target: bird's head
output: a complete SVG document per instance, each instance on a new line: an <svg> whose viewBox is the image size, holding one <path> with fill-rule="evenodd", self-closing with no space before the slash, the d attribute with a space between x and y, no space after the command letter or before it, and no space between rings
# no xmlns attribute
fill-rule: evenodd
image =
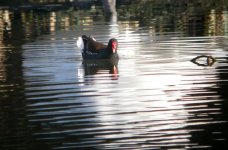
<svg viewBox="0 0 228 150"><path fill-rule="evenodd" d="M109 40L109 45L111 48L113 53L117 53L118 43L119 42L115 39L113 38Z"/></svg>

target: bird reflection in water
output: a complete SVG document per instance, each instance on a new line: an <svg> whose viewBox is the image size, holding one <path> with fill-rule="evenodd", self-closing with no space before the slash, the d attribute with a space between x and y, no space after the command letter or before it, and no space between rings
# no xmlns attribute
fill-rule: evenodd
<svg viewBox="0 0 228 150"><path fill-rule="evenodd" d="M107 75L109 74L112 80L117 80L118 78L118 60L83 60L83 62L84 74L85 76L92 75L97 75L101 74L106 76Z"/></svg>
<svg viewBox="0 0 228 150"><path fill-rule="evenodd" d="M206 55L201 55L196 57L192 59L191 58L191 62L193 62L193 63L198 65L199 66L212 66L216 61L216 59L214 57Z"/></svg>
<svg viewBox="0 0 228 150"><path fill-rule="evenodd" d="M6 22L4 23L3 32L3 41L6 45L7 44L10 42L11 36L11 31L10 33L11 30L9 26L8 22Z"/></svg>

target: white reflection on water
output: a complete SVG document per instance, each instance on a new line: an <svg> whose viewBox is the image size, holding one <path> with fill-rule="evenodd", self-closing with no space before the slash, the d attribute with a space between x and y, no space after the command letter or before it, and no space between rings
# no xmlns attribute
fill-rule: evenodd
<svg viewBox="0 0 228 150"><path fill-rule="evenodd" d="M114 128L114 127L121 131L121 133L104 135L99 136L99 138L112 138L117 139L120 137L126 137L114 143L120 146L125 142L129 144L133 144L140 141L155 140L159 139L160 147L165 143L169 143L171 145L177 143L185 142L185 145L190 145L193 143L188 143L191 136L190 131L184 128L189 126L189 117L193 116L194 107L200 111L204 110L210 113L211 109L207 107L204 100L197 100L193 97L189 100L185 100L188 95L195 94L194 92L205 93L210 93L206 88L213 87L217 87L216 82L219 80L216 74L215 68L211 67L207 69L201 69L189 62L187 58L180 58L184 60L179 60L180 53L179 51L175 51L177 46L171 47L168 50L177 53L173 54L174 60L169 58L163 61L163 55L165 58L167 54L163 54L163 52L159 52L157 59L151 60L149 55L145 60L141 54L140 56L141 51L140 47L143 47L145 51L150 49L150 45L144 45L144 48L139 42L136 44L135 38L140 40L140 35L134 34L133 38L127 38L127 43L133 43L139 47L130 50L136 52L131 54L132 59L121 60L119 64L120 76L117 84L103 84L98 81L94 81L94 88L98 90L98 93L108 93L109 95L105 97L97 97L96 103L100 120L102 125L107 126L106 130ZM165 49L162 44L159 43L159 48L155 45L156 49L148 52L151 56L158 51L167 50L167 46ZM192 123L191 125L198 124L213 123L213 119L209 118L205 120ZM150 135L155 134L155 136L149 137L140 137L140 139L132 139L128 141L124 139L140 135ZM205 102L208 103L220 101L218 96L213 96ZM190 103L198 105L187 107ZM174 133L183 135L172 136ZM221 110L217 109L211 111L219 111ZM184 43L186 48L188 43ZM161 138L165 135L169 137ZM200 48L197 44L196 48ZM172 45L172 41L169 41ZM160 133L157 135L154 133ZM107 145L113 145L113 143Z"/></svg>
<svg viewBox="0 0 228 150"><path fill-rule="evenodd" d="M55 145L54 149L63 148L90 147L113 148L159 148L164 147L172 148L177 145L181 148L196 146L206 146L191 141L192 136L191 131L201 131L202 125L222 122L222 120L216 120L212 117L221 113L219 106L221 100L215 89L219 88L217 84L219 80L216 68L219 63L215 63L212 67L204 67L198 66L190 62L190 59L203 53L209 53L218 57L225 55L217 40L211 42L214 37L196 38L172 37L169 35L152 37L147 29L142 29L130 27L124 28L120 26L115 26L95 25L83 30L65 32L60 31L50 36L45 36L33 43L28 44L24 46L23 57L24 74L28 106L28 117L32 126L41 126L40 130L34 133L41 140L56 140L56 138L64 139L59 147ZM119 41L119 50L120 58L118 65L93 63L82 64L80 51L75 48L75 37L85 34L89 34L95 32L99 42L108 41L110 36L117 36ZM111 69L118 68L118 77ZM77 140L66 138L75 136ZM190 126L197 126L194 130ZM173 36L178 35L176 32Z"/></svg>

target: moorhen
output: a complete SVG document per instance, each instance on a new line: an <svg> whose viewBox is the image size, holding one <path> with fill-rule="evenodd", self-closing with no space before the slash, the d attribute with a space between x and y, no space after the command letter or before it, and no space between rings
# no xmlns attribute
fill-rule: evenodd
<svg viewBox="0 0 228 150"><path fill-rule="evenodd" d="M117 53L118 42L117 40L113 38L109 40L108 45L105 45L99 42L98 42L91 36L82 35L82 36L78 38L77 43L78 48L81 50L82 55L83 59L118 59L119 57Z"/></svg>

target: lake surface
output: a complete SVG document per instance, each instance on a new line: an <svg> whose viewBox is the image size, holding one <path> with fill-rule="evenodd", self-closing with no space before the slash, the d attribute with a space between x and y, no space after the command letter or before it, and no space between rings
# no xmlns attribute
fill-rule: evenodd
<svg viewBox="0 0 228 150"><path fill-rule="evenodd" d="M228 16L227 11L213 12L208 12L209 20L200 20L198 15L193 17L183 23L171 22L164 18L154 18L149 25L136 20L118 19L118 16L111 16L111 20L105 20L99 12L95 15L75 11L66 13L60 11L34 14L24 13L20 14L21 18L13 20L11 24L12 30L8 33L9 37L5 40L3 32L1 32L2 38L0 57L0 136L0 149L216 149L227 144L227 132L228 69L228 40L227 31ZM111 37L118 39L119 44L118 51L120 58L118 62L102 61L83 61L76 44L77 39L81 34L92 35L98 40L106 44ZM209 64L204 60L194 63L189 60L201 55L210 55L215 58L216 62ZM224 19L219 23L221 15ZM2 19L6 13L2 12Z"/></svg>

